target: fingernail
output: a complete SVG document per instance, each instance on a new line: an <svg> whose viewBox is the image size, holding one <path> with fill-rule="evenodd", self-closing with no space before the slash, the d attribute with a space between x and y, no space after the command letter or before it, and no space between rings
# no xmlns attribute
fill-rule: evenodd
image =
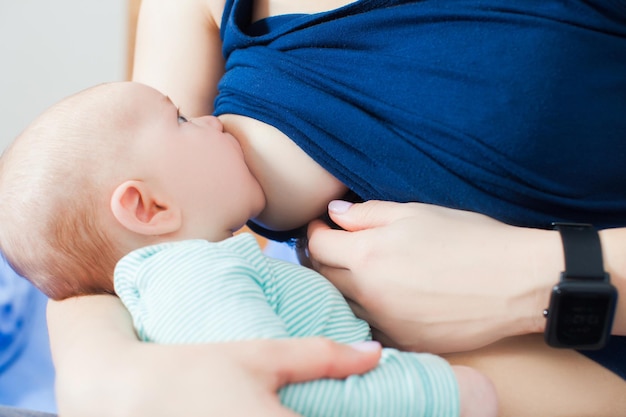
<svg viewBox="0 0 626 417"><path fill-rule="evenodd" d="M358 342L350 344L351 347L357 351L366 352L378 351L381 347L380 343L376 341L361 341L363 342Z"/></svg>
<svg viewBox="0 0 626 417"><path fill-rule="evenodd" d="M343 200L334 200L329 203L328 208L329 212L336 214L343 214L347 212L349 208L354 204Z"/></svg>

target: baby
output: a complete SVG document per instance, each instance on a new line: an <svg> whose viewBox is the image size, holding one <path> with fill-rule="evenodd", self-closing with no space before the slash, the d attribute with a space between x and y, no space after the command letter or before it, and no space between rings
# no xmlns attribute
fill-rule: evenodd
<svg viewBox="0 0 626 417"><path fill-rule="evenodd" d="M220 120L212 115L188 120L164 94L139 83L111 83L88 89L53 106L22 133L0 159L0 248L13 267L52 299L99 293L117 294L130 312L140 339L160 343L202 343L249 339L324 336L346 344L372 340L369 326L353 314L342 295L322 276L307 268L264 256L252 235L232 235L249 219L261 216L271 203L258 167L249 166L249 156L259 150L228 133ZM467 367L452 367L439 356L384 349L380 364L373 371L341 380L326 379L286 386L279 392L284 405L305 416L495 416L495 392L486 377Z"/></svg>

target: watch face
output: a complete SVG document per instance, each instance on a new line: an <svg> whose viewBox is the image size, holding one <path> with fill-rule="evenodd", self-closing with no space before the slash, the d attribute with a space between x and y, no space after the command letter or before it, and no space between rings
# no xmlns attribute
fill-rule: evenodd
<svg viewBox="0 0 626 417"><path fill-rule="evenodd" d="M595 344L603 337L605 322L607 319L610 302L606 294L595 294L591 295L583 294L569 294L561 300L559 315L559 323L557 327L557 337L561 343L569 345L573 344L588 345Z"/></svg>
<svg viewBox="0 0 626 417"><path fill-rule="evenodd" d="M552 322L552 336L554 344L563 347L574 347L582 349L595 349L603 347L610 332L615 305L616 293L615 288L609 284L603 283L562 283L555 288L553 295L555 297L554 310L550 313L555 313Z"/></svg>

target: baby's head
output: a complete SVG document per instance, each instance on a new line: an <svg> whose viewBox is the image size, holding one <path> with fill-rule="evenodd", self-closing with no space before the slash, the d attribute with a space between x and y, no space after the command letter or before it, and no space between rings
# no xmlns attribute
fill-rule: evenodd
<svg viewBox="0 0 626 417"><path fill-rule="evenodd" d="M96 293L113 293L112 274L117 261L129 251L145 245L186 238L224 239L259 209L247 199L261 190L248 170L239 143L224 131L221 124L214 116L186 121L168 98L155 90L137 83L111 83L94 87L67 98L45 112L30 125L5 152L0 160L0 249L12 266L52 299Z"/></svg>
<svg viewBox="0 0 626 417"><path fill-rule="evenodd" d="M117 108L109 105L117 100L106 84L74 95L53 106L33 122L4 153L0 161L0 248L13 267L51 298L60 299L73 295L113 291L107 274L120 256L120 251L113 242L105 221L108 204L106 195L121 166L128 163L126 151L129 145L128 131L132 120Z"/></svg>

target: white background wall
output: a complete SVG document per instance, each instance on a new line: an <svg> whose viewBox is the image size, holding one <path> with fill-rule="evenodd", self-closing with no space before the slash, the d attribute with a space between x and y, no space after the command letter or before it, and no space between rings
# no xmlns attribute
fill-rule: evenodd
<svg viewBox="0 0 626 417"><path fill-rule="evenodd" d="M124 80L126 73L127 0L0 0L0 150L4 149L39 113L61 98L92 85L107 81Z"/></svg>

